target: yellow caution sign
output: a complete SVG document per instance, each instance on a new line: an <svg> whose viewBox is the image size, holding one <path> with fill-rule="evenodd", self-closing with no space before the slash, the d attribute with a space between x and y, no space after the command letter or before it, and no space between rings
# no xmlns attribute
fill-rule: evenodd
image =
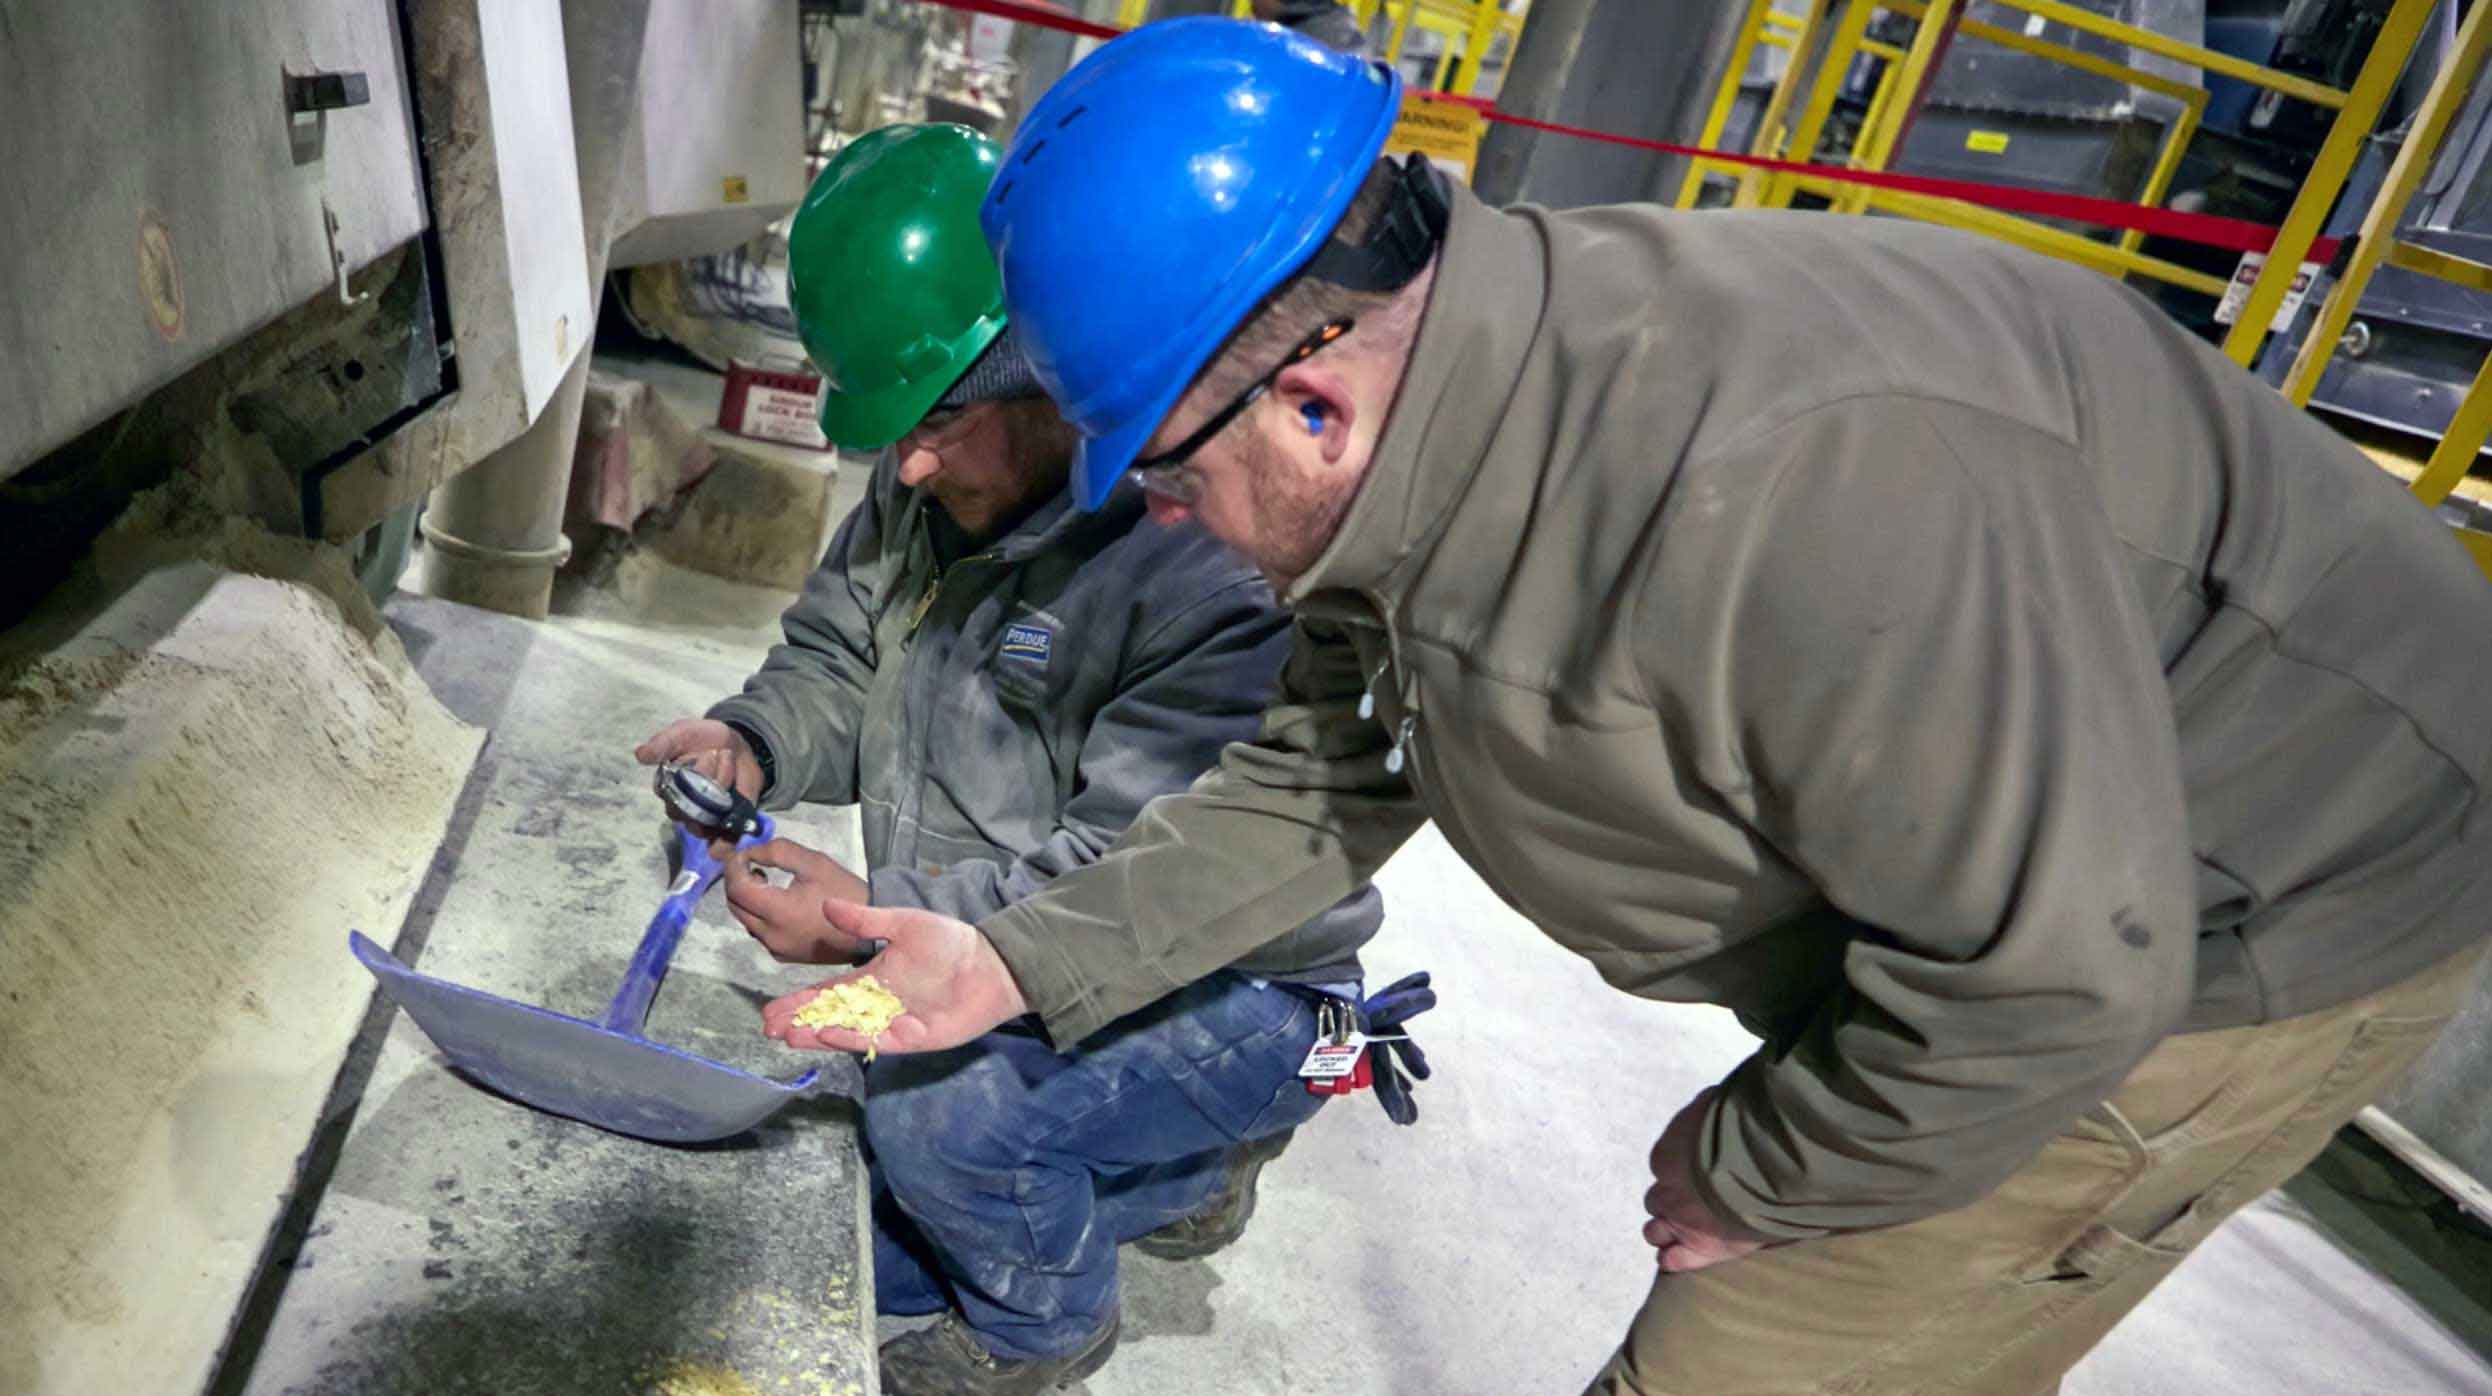
<svg viewBox="0 0 2492 1396"><path fill-rule="evenodd" d="M1487 122L1478 111L1457 103L1432 101L1419 94L1408 95L1383 150L1389 154L1418 153L1466 187L1478 157L1478 147Z"/></svg>
<svg viewBox="0 0 2492 1396"><path fill-rule="evenodd" d="M1973 152L1991 154L2004 154L2010 143L2010 135L2005 132L1986 130L1973 130L1967 133L1965 148Z"/></svg>

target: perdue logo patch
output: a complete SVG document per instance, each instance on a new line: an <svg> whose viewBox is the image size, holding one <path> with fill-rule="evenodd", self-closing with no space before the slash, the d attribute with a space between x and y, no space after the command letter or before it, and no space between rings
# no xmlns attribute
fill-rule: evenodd
<svg viewBox="0 0 2492 1396"><path fill-rule="evenodd" d="M1002 657L1044 666L1051 657L1053 632L1039 625L1016 623L1005 627L999 653Z"/></svg>

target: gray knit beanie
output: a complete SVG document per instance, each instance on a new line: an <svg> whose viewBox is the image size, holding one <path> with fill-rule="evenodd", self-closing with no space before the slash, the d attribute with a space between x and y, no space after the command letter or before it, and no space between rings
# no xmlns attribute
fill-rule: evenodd
<svg viewBox="0 0 2492 1396"><path fill-rule="evenodd" d="M937 410L954 410L982 402L1042 396L1043 390L1020 350L1014 330L1009 324L982 352L935 404Z"/></svg>

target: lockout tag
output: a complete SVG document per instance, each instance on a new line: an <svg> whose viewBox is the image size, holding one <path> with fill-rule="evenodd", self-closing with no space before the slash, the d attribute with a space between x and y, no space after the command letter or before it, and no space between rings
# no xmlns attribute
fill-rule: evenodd
<svg viewBox="0 0 2492 1396"><path fill-rule="evenodd" d="M2267 257L2262 253L2246 252L2241 255L2235 273L2212 316L2217 324L2227 325L2237 322L2263 270ZM2299 266L2286 295L2271 319L2270 332L2287 333L2326 264L2307 260Z"/></svg>
<svg viewBox="0 0 2492 1396"><path fill-rule="evenodd" d="M1297 1074L1302 1078L1313 1080L1333 1080L1353 1074L1369 1040L1361 1033L1351 1031L1338 1040L1328 1036L1320 1036L1307 1055Z"/></svg>

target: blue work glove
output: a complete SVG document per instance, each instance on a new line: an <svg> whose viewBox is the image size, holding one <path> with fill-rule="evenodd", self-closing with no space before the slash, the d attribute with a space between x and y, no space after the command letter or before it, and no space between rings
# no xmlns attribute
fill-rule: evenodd
<svg viewBox="0 0 2492 1396"><path fill-rule="evenodd" d="M1424 1054L1407 1035L1406 1021L1434 1007L1438 999L1424 970L1404 977L1364 1000L1358 1010L1361 1031L1371 1037L1392 1035L1395 1040L1372 1042L1366 1049L1374 1091L1388 1118L1398 1125L1411 1125L1418 1115L1411 1093L1413 1078L1424 1080L1431 1074Z"/></svg>

